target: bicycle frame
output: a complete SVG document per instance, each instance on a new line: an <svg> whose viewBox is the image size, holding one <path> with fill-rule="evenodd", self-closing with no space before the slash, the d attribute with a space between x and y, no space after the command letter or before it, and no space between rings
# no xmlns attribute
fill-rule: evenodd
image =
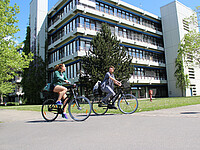
<svg viewBox="0 0 200 150"><path fill-rule="evenodd" d="M66 97L66 98L62 100L65 101L67 99L68 99L66 103L64 104L62 108L61 109L61 105L58 106L58 110L59 108L58 113L61 114L62 114L64 109L65 108L67 104L69 104L71 100L73 100L74 97L76 104L77 107L80 107L76 99L78 95L78 91L77 93L78 89L76 85L70 85L72 86L67 86L65 87L69 87L70 91L70 94L66 94L66 95L70 95L70 97ZM75 89L76 87L76 91Z"/></svg>
<svg viewBox="0 0 200 150"><path fill-rule="evenodd" d="M123 94L124 94L121 88L119 88L119 90L116 95L117 96L115 96L111 99L109 100L112 101L112 99L114 104L118 98L119 100L120 95Z"/></svg>

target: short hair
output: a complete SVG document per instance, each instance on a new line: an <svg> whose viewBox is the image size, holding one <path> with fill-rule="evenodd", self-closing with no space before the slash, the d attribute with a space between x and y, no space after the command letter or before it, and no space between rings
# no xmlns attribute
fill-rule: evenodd
<svg viewBox="0 0 200 150"><path fill-rule="evenodd" d="M114 66L111 65L109 68L111 68L115 69Z"/></svg>

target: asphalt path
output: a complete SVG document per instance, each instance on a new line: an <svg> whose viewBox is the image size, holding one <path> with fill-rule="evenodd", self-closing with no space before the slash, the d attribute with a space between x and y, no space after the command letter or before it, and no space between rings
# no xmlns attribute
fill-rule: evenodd
<svg viewBox="0 0 200 150"><path fill-rule="evenodd" d="M85 122L76 122L71 119L65 120L60 116L53 122L45 122L40 113L41 112L9 110L0 110L0 150L75 150L135 150L133 149L142 150L200 150L200 105L193 105L191 106L186 106L177 108L146 112L137 113L129 115L119 115L107 114L103 116L95 116L93 113Z"/></svg>

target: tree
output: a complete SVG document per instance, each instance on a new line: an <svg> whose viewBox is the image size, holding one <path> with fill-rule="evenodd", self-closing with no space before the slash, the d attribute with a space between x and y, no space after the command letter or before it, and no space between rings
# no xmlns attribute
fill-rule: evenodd
<svg viewBox="0 0 200 150"><path fill-rule="evenodd" d="M183 96L184 96L183 94L185 90L185 89L189 87L190 81L187 74L185 76L184 72L184 68L183 55L181 49L178 51L178 55L175 62L175 67L177 68L174 74L177 80L176 81L176 87L181 89L182 95Z"/></svg>
<svg viewBox="0 0 200 150"><path fill-rule="evenodd" d="M41 102L40 93L42 89L45 85L46 81L46 64L41 57L37 56L34 56L34 61L31 62L29 66L29 68L25 69L22 75L22 83L24 95L24 99L26 99L26 103L29 104L40 104ZM24 42L24 50L23 48L24 53L30 53L30 28L28 25L27 29L26 38Z"/></svg>
<svg viewBox="0 0 200 150"><path fill-rule="evenodd" d="M14 25L18 23L18 21L16 18L16 14L19 13L19 7L15 4L14 6L10 6L10 0L1 0L0 3L0 19L1 17L0 26L0 85L1 103L3 95L13 92L14 85L9 81L11 80L16 76L18 71L23 71L24 68L28 68L29 64L32 60L32 54L30 53L26 55L24 53L20 54L16 50L21 46L16 46L16 41L15 43L16 37L13 35L19 31L18 26Z"/></svg>
<svg viewBox="0 0 200 150"><path fill-rule="evenodd" d="M132 58L128 55L128 53L124 47L120 46L120 42L117 40L116 36L113 36L110 29L108 25L103 23L101 29L93 39L91 42L91 47L84 57L82 59L82 65L85 75L80 78L80 82L84 83L89 88L93 87L94 83L95 83L99 80L101 80L102 81L106 73L112 64L115 68L115 78L119 80L128 79L131 77L129 76L133 74L133 67L131 67Z"/></svg>
<svg viewBox="0 0 200 150"><path fill-rule="evenodd" d="M46 65L42 58L39 56L34 56L34 61L31 62L28 69L25 70L22 76L22 83L24 95L24 98L27 99L26 103L29 104L41 104L42 102L40 97L40 93L44 86L45 86L46 80Z"/></svg>
<svg viewBox="0 0 200 150"><path fill-rule="evenodd" d="M188 32L188 33L184 35L184 37L181 42L179 48L181 53L182 53L184 61L188 64L197 63L195 64L200 64L200 36L198 20L196 12L195 14L194 14L188 18L185 19L188 23L192 29L192 30ZM200 9L200 6L198 6L196 10L196 11Z"/></svg>

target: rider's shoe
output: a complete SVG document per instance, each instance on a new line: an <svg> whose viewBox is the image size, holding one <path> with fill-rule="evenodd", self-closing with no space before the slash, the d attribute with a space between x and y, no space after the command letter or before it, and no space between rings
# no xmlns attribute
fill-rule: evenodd
<svg viewBox="0 0 200 150"><path fill-rule="evenodd" d="M102 104L107 105L108 105L108 102L107 101L103 101L102 99Z"/></svg>
<svg viewBox="0 0 200 150"><path fill-rule="evenodd" d="M57 101L56 104L57 105L63 105L61 101Z"/></svg>
<svg viewBox="0 0 200 150"><path fill-rule="evenodd" d="M63 112L62 116L63 118L68 119L66 112L65 115Z"/></svg>
<svg viewBox="0 0 200 150"><path fill-rule="evenodd" d="M109 104L108 107L110 109L117 109L117 107L113 104Z"/></svg>

